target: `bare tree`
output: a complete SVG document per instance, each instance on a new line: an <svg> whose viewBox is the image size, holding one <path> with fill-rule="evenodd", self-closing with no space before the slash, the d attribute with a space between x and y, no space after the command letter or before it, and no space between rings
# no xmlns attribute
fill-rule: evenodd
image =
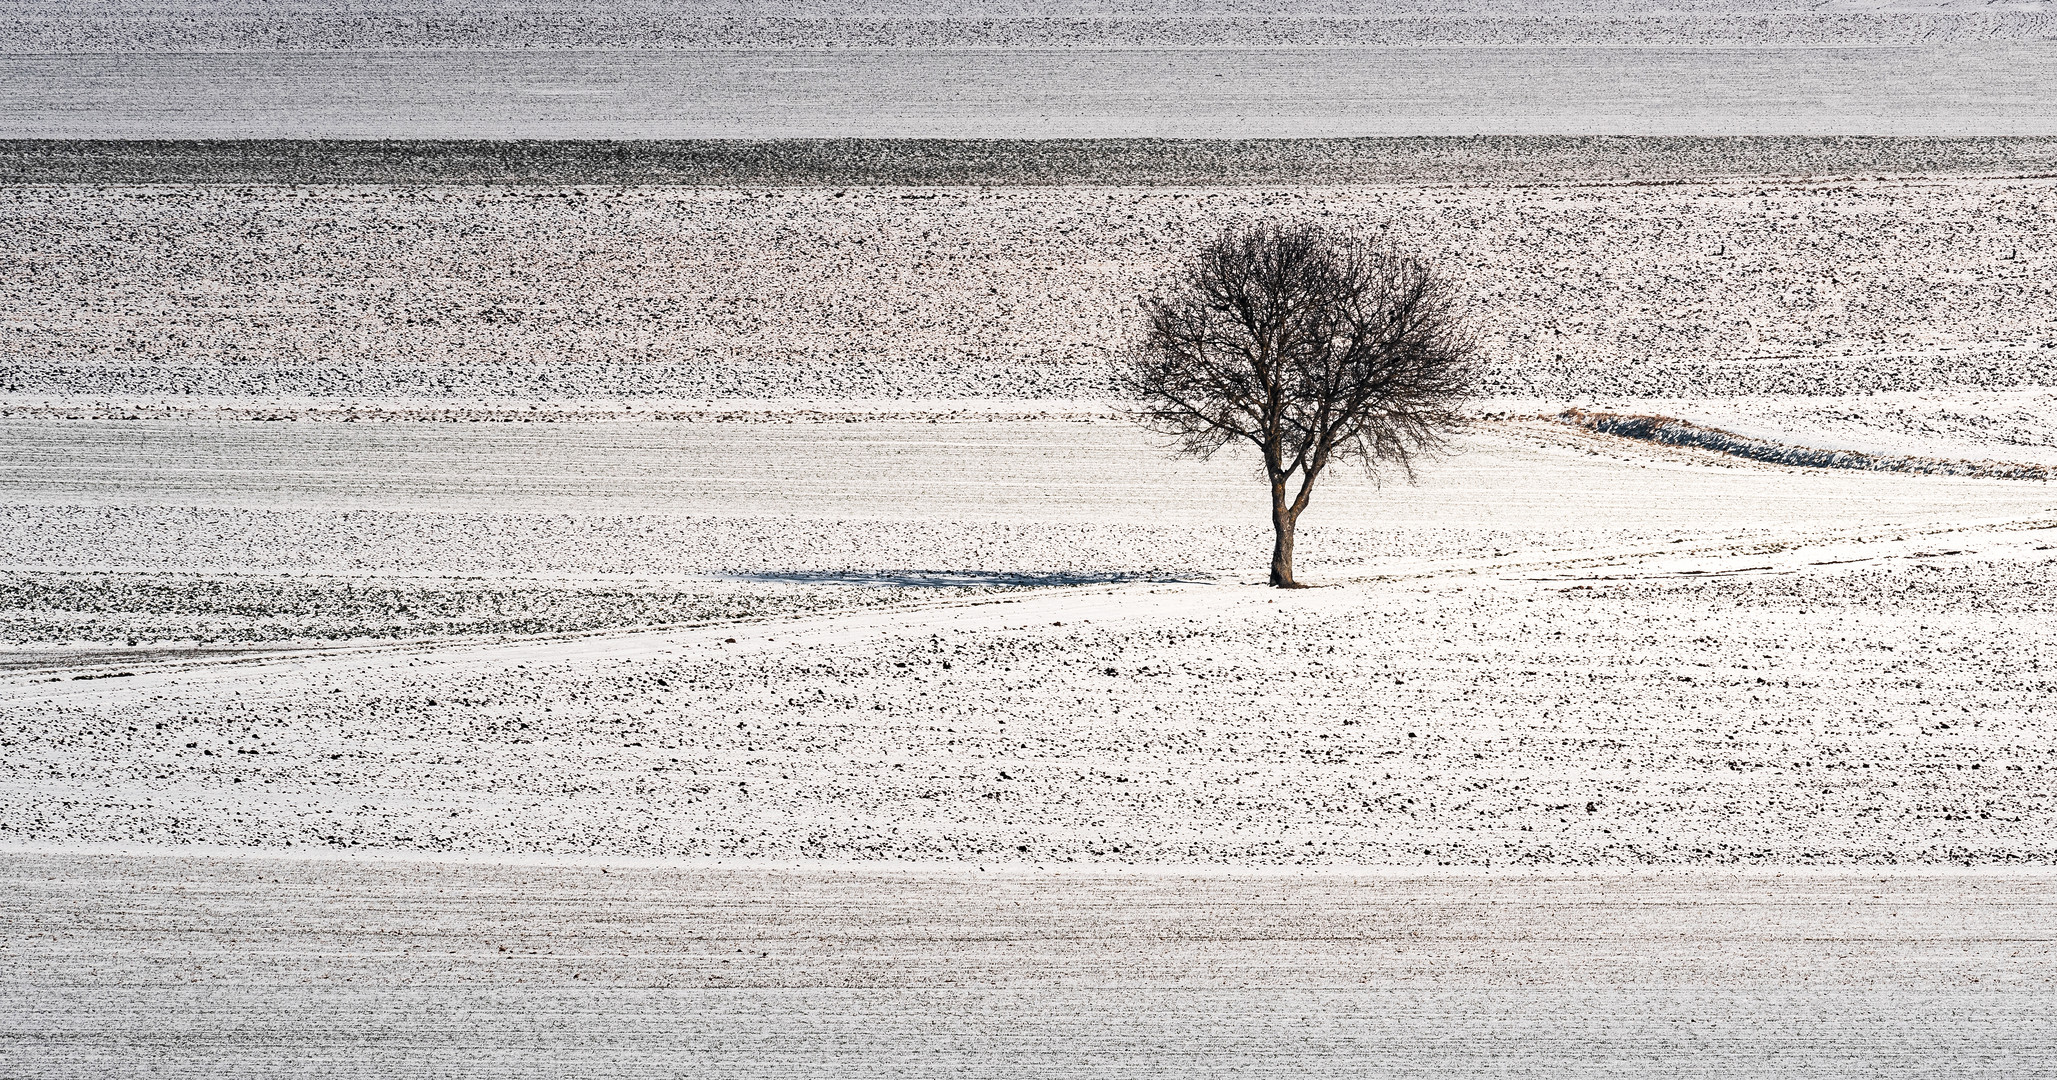
<svg viewBox="0 0 2057 1080"><path fill-rule="evenodd" d="M1176 439L1175 452L1205 459L1234 442L1255 446L1270 486L1275 540L1269 584L1297 589L1292 567L1295 526L1325 468L1340 458L1360 463L1375 479L1395 467L1412 481L1417 457L1442 447L1474 382L1474 340L1448 283L1415 258L1387 246L1313 225L1260 221L1229 225L1172 275L1158 295L1145 298L1142 341L1116 362L1115 376L1139 423Z"/></svg>

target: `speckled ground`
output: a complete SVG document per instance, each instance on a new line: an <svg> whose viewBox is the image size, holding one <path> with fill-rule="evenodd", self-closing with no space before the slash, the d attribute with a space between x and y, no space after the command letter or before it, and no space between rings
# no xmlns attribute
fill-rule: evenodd
<svg viewBox="0 0 2057 1080"><path fill-rule="evenodd" d="M1120 426L1020 422L906 426L926 455L1011 476L1007 485L956 484L947 468L910 487L883 466L910 443L837 425L726 424L709 433L618 424L592 457L639 485L679 438L707 475L614 493L590 475L560 488L526 461L576 473L583 428L496 447L484 427L403 424L347 454L311 441L296 460L387 484L302 487L279 425L216 424L210 455L265 448L246 485L207 465L213 508L170 508L194 482L107 460L99 507L32 500L12 510L16 645L0 711L0 830L31 842L1024 862L1554 864L2038 863L2052 859L2049 628L2056 544L2046 483L1788 469L1538 437L1521 426L1483 431L1421 488L1330 487L1306 572L1339 587L1278 596L1254 585L1265 552L1252 483L1231 460L1125 477L1135 499L1095 486L1121 463L1164 465ZM476 507L413 503L393 455L451 432L486 431L472 459L498 479ZM102 423L135 455L151 456L152 427ZM18 476L31 492L54 480L37 465ZM239 661L201 646L266 646Z"/></svg>
<svg viewBox="0 0 2057 1080"><path fill-rule="evenodd" d="M1880 166L1761 176L1767 143L1694 148L1680 174L1573 161L1588 142L1532 150L1555 165L1540 186L1510 186L1505 145L1435 150L1452 170L1405 187L773 187L230 184L0 187L0 1070L35 1075L2039 1075L2050 1071L2057 503L2044 483L1789 469L1603 438L1535 418L1578 403L1731 427L1753 438L1866 451L2047 461L2053 384L2052 183L1993 163L2038 144L1943 153L1985 176L1909 175L1928 151L1919 140L1878 149ZM2048 13L1897 8L1645 16L1580 4L1504 18L1462 4L1276 21L1237 5L1201 18L1001 13L984 20L709 11L658 42L639 8L613 29L658 48L626 53L599 22L446 4L428 21L379 7L277 20L262 10L51 10L0 31L0 133L49 132L52 101L93 131L591 132L596 102L632 135L670 98L734 92L677 131L953 131L968 116L1035 132L1018 99L898 117L879 102L1048 87L1033 105L1085 131L2048 130ZM1328 484L1303 536L1303 572L1331 587L1280 595L1254 586L1266 546L1247 461L1170 465L1108 416L1102 363L1126 332L1121 306L1193 238L1255 212L1384 227L1459 276L1479 300L1493 401L1419 488ZM814 34L891 40L768 72ZM1284 51L1192 49L1210 34L1272 33ZM411 47L374 55L343 47L369 27ZM1870 150L1806 144L1805 161L1863 162ZM1098 113L1066 111L1063 95L1119 88ZM1422 69L1419 94L1393 96L1394 71Z"/></svg>
<svg viewBox="0 0 2057 1080"><path fill-rule="evenodd" d="M799 188L769 189L309 186L0 186L0 299L7 311L0 403L16 415L128 416L163 408L272 406L283 417L309 408L548 417L566 405L707 408L710 399L1104 399L1106 359L1126 335L1131 302L1180 252L1237 215L1308 217L1386 234L1431 259L1474 299L1492 393L1563 400L1998 391L2057 383L2055 187L2050 179L1894 179L1596 186L1389 188Z"/></svg>
<svg viewBox="0 0 2057 1080"><path fill-rule="evenodd" d="M69 851L63 855L0 854L1 1048L12 1072L40 1077L399 1076L829 1077L1336 1076L1645 1077L1923 1077L2017 1078L2048 1073L2057 1051L2047 1019L2057 936L2049 870L1547 872L1160 870L621 863L592 860L504 862Z"/></svg>

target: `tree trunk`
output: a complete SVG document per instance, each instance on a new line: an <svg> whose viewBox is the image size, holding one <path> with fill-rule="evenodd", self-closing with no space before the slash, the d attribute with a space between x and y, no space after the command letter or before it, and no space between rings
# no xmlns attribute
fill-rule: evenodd
<svg viewBox="0 0 2057 1080"><path fill-rule="evenodd" d="M1292 566L1295 527L1297 514L1284 504L1283 486L1275 486L1273 516L1275 543L1271 566L1269 584L1274 587L1287 588L1300 588L1299 584L1294 580Z"/></svg>

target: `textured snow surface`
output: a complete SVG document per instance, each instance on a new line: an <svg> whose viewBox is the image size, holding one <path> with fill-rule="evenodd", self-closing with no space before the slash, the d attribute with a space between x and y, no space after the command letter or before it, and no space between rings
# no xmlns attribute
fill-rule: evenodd
<svg viewBox="0 0 2057 1080"><path fill-rule="evenodd" d="M389 425L133 422L10 422L0 425L5 546L13 567L279 573L570 576L850 575L955 572L1000 576L1131 574L1181 576L1256 573L1268 548L1264 493L1249 456L1230 452L1208 463L1168 459L1149 435L1105 418L1096 422ZM1299 554L1309 567L1342 569L1372 559L1490 554L1539 545L1575 548L1716 530L1737 532L2036 515L2057 501L2046 483L1782 469L1706 453L1593 437L1536 421L1480 425L1414 485L1377 486L1345 471L1329 479L1307 515Z"/></svg>
<svg viewBox="0 0 2057 1080"><path fill-rule="evenodd" d="M1962 392L1954 394L1882 394L1848 398L1820 398L1764 396L1745 399L1649 402L1651 409L1757 437L1827 449L1965 459L1985 458L2046 465L2057 464L2057 393L2045 387L2012 391Z"/></svg>
<svg viewBox="0 0 2057 1080"><path fill-rule="evenodd" d="M367 139L109 140L0 140L0 178L12 183L172 184L187 183L270 184L388 183L418 185L501 183L612 186L664 184L716 187L912 185L1330 186L1348 184L1495 184L1665 182L1695 180L1936 174L1961 176L2042 174L2057 169L2057 137L1800 137L1500 136L1303 139L802 139L578 141L461 139L432 141Z"/></svg>
<svg viewBox="0 0 2057 1080"><path fill-rule="evenodd" d="M2056 540L2047 484L1778 468L1519 425L1485 426L1420 487L1332 486L1302 541L1308 575L1343 587L1282 595L1247 586L1266 547L1245 462L1176 465L1151 457L1143 438L1111 424L359 425L79 423L14 424L6 536L18 635L0 709L0 819L14 840L713 856L1268 863L2006 862L2051 859L2049 652ZM543 637L462 611L529 609L567 631L644 620L628 596L741 615L697 628ZM294 646L345 614L362 630L371 610L435 640L232 657L227 644ZM455 440L470 451L472 495L441 494L450 469L397 466L410 453L449 456ZM201 648L242 597L253 617ZM188 478L152 472L150 458L187 461ZM417 580L424 574L503 579L492 586ZM39 437L76 448L36 462Z"/></svg>
<svg viewBox="0 0 2057 1080"><path fill-rule="evenodd" d="M1496 392L1578 399L2005 389L2057 383L2057 185L2046 179L1452 189L690 189L28 186L0 189L0 386L7 408L92 416L211 398L438 399L520 409L539 402L761 398L1080 398L1105 394L1104 361L1129 335L1132 301L1179 252L1239 214L1302 216L1388 232L1459 278L1475 298Z"/></svg>
<svg viewBox="0 0 2057 1080"><path fill-rule="evenodd" d="M2049 870L1535 872L1130 870L1103 868L639 865L595 860L496 862L151 853L0 854L0 933L9 961L0 1001L10 1067L27 1075L208 1077L318 1072L336 1077L564 1075L737 1077L1192 1076L1646 1076L1654 1063L1676 1077L1927 1076L2014 1078L2047 1074L2057 1053L2047 1016L2054 974Z"/></svg>
<svg viewBox="0 0 2057 1080"><path fill-rule="evenodd" d="M1907 456L1793 445L1663 416L1573 410L1558 413L1554 420L1598 434L1711 451L1740 458L1800 468L1827 468L2042 481L2056 478L2048 467L2018 462L1955 460L1932 456Z"/></svg>
<svg viewBox="0 0 2057 1080"><path fill-rule="evenodd" d="M91 690L138 677L18 687L0 725L9 744L5 815L11 835L41 841L719 856L1261 863L1846 863L2050 861L2052 824L2048 649L2053 579L2047 562L1741 589L1478 590L1468 595L1369 589L1310 612L1243 595L1173 604L1156 625L1121 625L1151 601L1022 601L1004 606L1015 625L971 628L928 617L866 635L794 625L663 639L674 654L582 662L538 647L454 665L435 658L321 658ZM1616 617L1626 604L1663 619L1673 640ZM1884 598L1918 592L1920 624Z"/></svg>
<svg viewBox="0 0 2057 1080"><path fill-rule="evenodd" d="M271 138L1283 137L1400 134L2057 134L2057 111L2046 90L2057 69L2057 18L2048 2L1871 4L1581 2L1510 5L1483 3L974 4L692 3L372 2L236 3L16 0L0 23L0 134L8 137Z"/></svg>
<svg viewBox="0 0 2057 1080"><path fill-rule="evenodd" d="M1669 416L1796 446L1966 460L2049 462L2055 188L2046 178L1923 178L1586 186L1250 188L1066 187L6 186L0 208L0 838L14 843L989 863L1623 865L2048 863L2052 850L2051 626L2057 499L2046 482L1804 469L1585 433L1540 419L1570 406ZM1300 538L1301 573L1335 588L1276 595L1255 587L1269 542L1248 458L1176 463L1112 414L1099 371L1130 330L1123 306L1199 235L1253 212L1385 228L1459 275L1477 297L1494 398L1416 486L1325 480Z"/></svg>
<svg viewBox="0 0 2057 1080"><path fill-rule="evenodd" d="M1654 4L1644 0L1572 0L1509 6L1477 1L1365 0L1308 4L1279 2L961 3L706 2L509 3L472 1L387 3L186 0L182 2L16 0L0 36L0 52L185 52L397 49L812 48L888 47L1115 48L1148 46L1531 45L1920 45L1996 41L2057 41L2057 14L2046 0L1994 4L1930 0L1821 3L1763 0Z"/></svg>
<svg viewBox="0 0 2057 1080"><path fill-rule="evenodd" d="M1654 583L1387 584L1283 602L1239 588L1091 590L963 607L579 642L474 647L454 653L349 654L11 686L0 729L8 745L3 814L11 837L47 842L872 859L1262 863L1821 863L2051 861L2051 597L2057 594L2045 524L2038 554L1982 563L1933 551L1834 576L1714 584L1661 574Z"/></svg>
<svg viewBox="0 0 2057 1080"><path fill-rule="evenodd" d="M1254 138L1392 135L2057 135L2057 104L2046 91L2057 71L2057 43L1981 42L1894 46L1383 46L1089 49L1008 47L669 50L357 49L322 51L0 54L0 138L581 138Z"/></svg>
<svg viewBox="0 0 2057 1080"><path fill-rule="evenodd" d="M162 420L0 420L0 452L9 464L0 491L12 505L450 511L490 514L667 515L707 520L804 519L1198 527L1249 524L1269 529L1254 452L1232 447L1210 461L1170 458L1160 438L1104 413L1057 419L787 419L760 413L752 420L706 422L516 423L270 423ZM1522 529L1777 525L1891 514L2001 513L2044 505L2051 495L2041 485L1980 481L1930 485L1895 476L1866 480L1814 472L1766 475L1738 458L1589 437L1539 418L1470 422L1413 485L1388 475L1389 487L1350 469L1326 475L1309 524ZM23 552L47 544L25 535Z"/></svg>
<svg viewBox="0 0 2057 1080"><path fill-rule="evenodd" d="M1506 5L1480 3L944 5L740 4L327 3L121 3L12 2L0 27L0 133L10 137L277 138L1256 137L1398 134L2057 134L2057 111L2045 91L2057 66L2057 19L2046 0L1996 4L1663 4L1599 2Z"/></svg>
<svg viewBox="0 0 2057 1080"><path fill-rule="evenodd" d="M116 3L23 0L0 16L0 138L975 138L986 142L673 144L0 145L0 890L0 1071L39 1076L441 1075L1898 1075L2033 1076L2052 1071L2049 868L2057 848L2057 499L2046 482L1796 467L1579 431L1541 419L1570 407L1669 417L1795 448L1956 461L2057 461L2057 186L2045 175L2057 122L2057 13L2026 3L1546 2L942 4ZM1170 463L1110 415L1104 361L1128 339L1127 304L1197 238L1250 213L1389 230L1476 294L1491 399L1419 487L1325 481L1300 542L1305 592L1256 587L1268 541L1248 459ZM1413 134L1504 138L1242 144L1135 139Z"/></svg>
<svg viewBox="0 0 2057 1080"><path fill-rule="evenodd" d="M874 588L823 590L776 582L724 583L714 590L632 581L599 583L486 579L430 579L85 572L61 573L15 572L0 575L0 641L22 644L41 642L228 643L401 639L480 634L571 634L759 618L823 609L959 595L992 580L993 575L905 575L917 583L894 586L884 574L861 582ZM35 662L37 652L11 658L17 663Z"/></svg>

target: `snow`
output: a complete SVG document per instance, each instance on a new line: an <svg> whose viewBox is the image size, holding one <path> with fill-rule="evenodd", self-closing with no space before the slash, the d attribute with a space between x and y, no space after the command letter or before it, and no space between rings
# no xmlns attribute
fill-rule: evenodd
<svg viewBox="0 0 2057 1080"><path fill-rule="evenodd" d="M2006 864L2050 858L2046 671L2052 496L2047 482L1810 468L1601 436L1549 421L1566 406L1671 417L1784 444L1959 461L2049 461L2051 181L1987 176L1586 185L1301 188L24 185L3 190L7 308L0 428L5 826L17 841L467 853L1153 864ZM1495 395L1418 486L1325 479L1300 539L1302 576L1337 587L1276 598L1254 588L1269 542L1249 458L1175 462L1114 413L1099 372L1124 333L1122 304L1195 236L1249 213L1326 215L1421 247L1474 291Z"/></svg>
<svg viewBox="0 0 2057 1080"><path fill-rule="evenodd" d="M1984 458L2049 466L2057 463L2057 392L2040 387L1975 393L1886 393L1855 398L1762 396L1744 399L1648 402L1658 412L1756 438L1823 449L1971 460Z"/></svg>
<svg viewBox="0 0 2057 1080"><path fill-rule="evenodd" d="M1826 1073L1947 1057L1999 1076L2047 1071L2044 875L2055 859L2057 499L2047 481L1817 468L1596 434L1551 420L1569 407L1669 417L1784 445L1953 461L2051 462L2050 181L1986 176L1621 186L770 188L178 185L5 187L0 263L0 867L12 1056L38 1072L242 1072L317 1058L378 1075L433 1057L445 1072L584 1071L728 1074L968 1071L999 1045L1060 1075L1084 1038L1155 1071L1373 1071L1395 1061L1489 1073L1510 1059L1590 1072L1678 1045L1722 1075L1778 1075L1801 1044ZM1303 592L1258 587L1269 539L1249 456L1173 461L1107 401L1098 368L1123 331L1119 306L1181 245L1234 214L1279 210L1385 224L1458 270L1480 297L1494 394L1414 486L1339 473L1322 484L1299 540ZM513 1050L467 1050L438 1008Z"/></svg>
<svg viewBox="0 0 2057 1080"><path fill-rule="evenodd" d="M2057 137L1760 137L1475 135L1386 138L1195 140L1128 138L1034 140L982 137L953 140L846 139L656 140L621 142L459 140L427 146L407 141L313 140L0 142L0 177L12 183L165 184L322 184L627 186L661 184L706 188L917 186L1143 186L1322 187L1352 184L1423 185L1663 183L1748 178L2037 175L2057 164Z"/></svg>
<svg viewBox="0 0 2057 1080"><path fill-rule="evenodd" d="M0 189L0 294L7 298L0 405L16 415L120 416L166 408L267 407L288 415L304 400L372 415L433 409L486 416L737 399L1079 399L1105 396L1104 358L1123 332L1126 305L1178 250L1238 214L1314 215L1390 234L1434 259L1476 296L1494 392L1614 406L1626 399L2005 390L2057 383L2055 186L2048 178L1457 188L1453 189L809 188L805 189L23 186Z"/></svg>
<svg viewBox="0 0 2057 1080"><path fill-rule="evenodd" d="M712 2L656 3L646 0L580 5L432 0L403 3L299 3L287 8L264 2L135 2L29 0L11 5L12 25L0 30L0 52L184 52L351 51L369 48L479 50L534 49L1085 48L1396 45L1482 46L1592 45L1859 46L2049 40L2056 33L2047 0L2001 4L1930 2L1799 4L1786 0L1651 4L1644 0L1576 0L1507 6L1466 0L1460 2L1202 3L937 3Z"/></svg>
<svg viewBox="0 0 2057 1080"><path fill-rule="evenodd" d="M0 27L0 137L27 138L647 139L652 138L1263 138L1417 134L2049 135L2056 117L2046 95L2057 20L2046 0L1993 4L1644 3L1585 0L1544 4L1354 3L893 4L604 2L575 5L444 0L292 3L15 0Z"/></svg>
<svg viewBox="0 0 2057 1080"><path fill-rule="evenodd" d="M1875 1076L1917 1073L1946 1058L1954 1075L2013 1078L2048 1071L2049 870L1783 871L1236 870L658 863L617 860L324 858L90 850L0 858L0 928L12 977L0 986L14 1070L61 1077L141 1072L170 1078L308 1071L341 1077L561 1075L692 1076L1064 1076L1121 1071L1159 1075L1627 1075L1655 1058L1680 1077Z"/></svg>
<svg viewBox="0 0 2057 1080"><path fill-rule="evenodd" d="M1831 45L1389 45L1063 48L1003 46L698 49L357 48L305 51L0 53L0 137L22 139L278 139L1251 138L1501 134L2031 136L2057 131L2057 108L2046 93L2057 48L2003 36L1957 44Z"/></svg>
<svg viewBox="0 0 2057 1080"><path fill-rule="evenodd" d="M2057 348L2050 142L1510 138L1386 144L764 144L632 146L617 165L533 144L4 146L0 199L0 1037L24 1074L862 1075L1621 1075L1656 1064L1680 1075L2048 1074L2057 746L2057 495L1965 461L2052 465ZM1372 3L689 5L24 3L0 27L0 134L691 135L2051 132L2050 5L1936 2ZM1173 462L1117 416L1102 374L1132 300L1174 254L1233 217L1265 212L1391 230L1476 294L1491 395L1418 486L1327 478L1299 540L1303 592L1257 586L1269 542L1249 458ZM1661 417L1870 464L1862 471L1611 437L1551 420L1572 409Z"/></svg>
<svg viewBox="0 0 2057 1080"><path fill-rule="evenodd" d="M1093 423L543 425L508 443L489 425L181 424L17 424L8 528L23 637L0 728L9 750L0 819L16 837L48 842L788 858L1215 863L2004 863L2049 860L2047 641L2057 530L2046 483L1787 469L1554 443L1520 426L1478 436L1419 488L1335 485L1302 540L1310 576L1342 587L1281 596L1250 585L1266 548L1248 462L1166 463L1126 427ZM398 620L367 643L240 657L149 647L242 604L244 643L293 646L336 618ZM446 468L402 465L411 443L447 457L453 438L468 446L469 497L444 491ZM95 463L71 448L40 468L25 448L98 430L121 452ZM553 634L495 622L435 624L446 605L518 610ZM636 596L699 622L693 629L654 628ZM296 462L318 463L325 477L295 493ZM700 577L661 588L641 579L658 569ZM185 458L169 487L144 462ZM397 581L392 575L461 575L494 583ZM55 475L89 502L49 500Z"/></svg>

